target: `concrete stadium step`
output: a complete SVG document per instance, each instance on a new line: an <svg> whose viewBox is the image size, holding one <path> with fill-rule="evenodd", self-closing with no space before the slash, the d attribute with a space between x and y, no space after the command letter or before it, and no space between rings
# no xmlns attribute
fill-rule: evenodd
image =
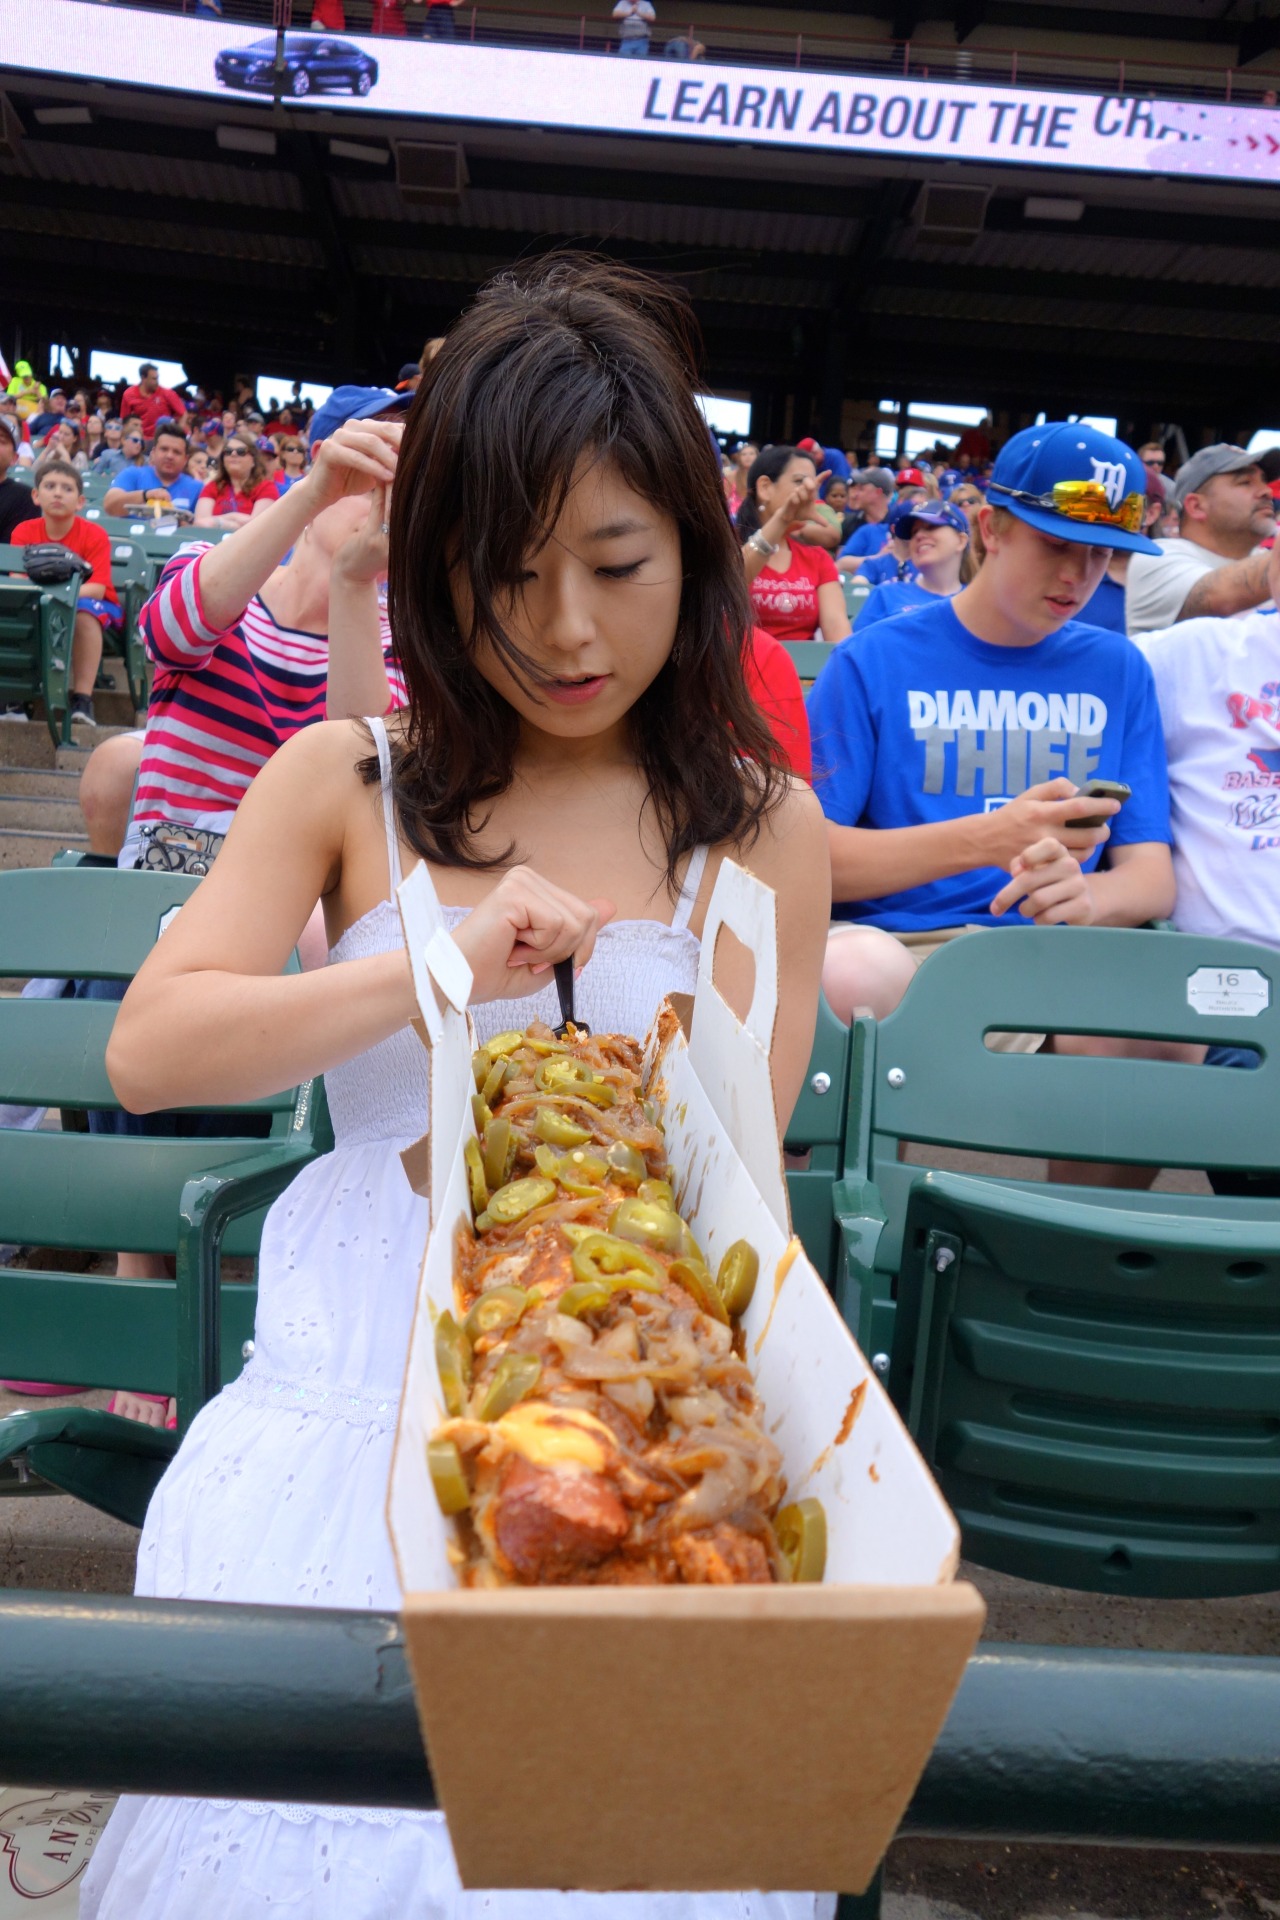
<svg viewBox="0 0 1280 1920"><path fill-rule="evenodd" d="M34 794L7 790L0 778L0 832L27 831L84 834L84 824L77 798L78 777L74 775L59 775L55 773L46 777L70 780L69 790L61 794Z"/></svg>
<svg viewBox="0 0 1280 1920"><path fill-rule="evenodd" d="M69 830L40 832L32 829L9 830L0 826L0 869L43 867L50 865L55 854L67 847L88 851L88 836L82 825L78 833Z"/></svg>
<svg viewBox="0 0 1280 1920"><path fill-rule="evenodd" d="M31 768L23 766L9 766L0 761L0 795L43 797L76 801L81 768Z"/></svg>
<svg viewBox="0 0 1280 1920"><path fill-rule="evenodd" d="M105 739L133 730L133 721L131 716L127 724L100 725L95 728L78 728L71 745L55 747L43 719L25 722L0 719L0 766L10 769L18 768L80 771L92 750Z"/></svg>

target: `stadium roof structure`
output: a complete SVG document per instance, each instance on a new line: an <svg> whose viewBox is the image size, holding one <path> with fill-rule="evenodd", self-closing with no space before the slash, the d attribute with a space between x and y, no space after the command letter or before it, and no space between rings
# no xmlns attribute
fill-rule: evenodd
<svg viewBox="0 0 1280 1920"><path fill-rule="evenodd" d="M0 71L6 106L0 153L0 241L6 264L0 345L34 351L50 340L179 358L193 377L223 387L235 367L293 367L303 379L384 378L449 323L488 274L554 245L594 247L677 278L691 293L705 334L709 385L753 398L756 431L776 437L798 422L838 435L845 404L885 392L1028 414L1074 410L1114 414L1143 434L1154 419L1233 437L1263 423L1280 336L1280 258L1274 249L1280 170L1265 148L1252 170L1198 175L1175 140L1137 171L1018 146L993 158L688 135L669 124L682 81L705 103L722 69L645 61L654 132L635 114L612 130L586 111L580 125L478 118L455 86L456 111L402 112L381 83L366 103L316 97L300 104L15 68ZM1070 7L1003 0L861 0L855 25L881 38L859 81L856 62L822 65L821 32L853 22L835 9L802 15L807 70L776 68L780 83L811 82L813 110L853 121L856 88L894 86L915 101L940 74L953 87L983 75L1011 101L1090 55L1099 72L1073 74L1070 86L1122 104L1090 111L1101 126L1147 110L1177 118L1177 99L1247 102L1241 126L1266 127L1257 105L1273 59L1269 20L1230 19L1218 0L1084 0ZM541 74L567 70L564 42L520 53L529 115L542 110ZM766 63L750 7L721 8L720 36L755 40L724 59ZM1142 93L1100 71L1106 49L1141 32L1128 73L1160 72ZM628 65L585 50L570 49L585 97ZM1016 80L991 36L1016 32L1025 43ZM431 63L436 43L398 42L395 59ZM92 11L111 23L159 18L117 7ZM358 38L385 65L392 42Z"/></svg>

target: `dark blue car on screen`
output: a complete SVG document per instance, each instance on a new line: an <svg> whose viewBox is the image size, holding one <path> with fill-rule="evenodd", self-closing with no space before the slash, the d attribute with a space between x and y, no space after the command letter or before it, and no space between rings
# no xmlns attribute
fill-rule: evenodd
<svg viewBox="0 0 1280 1920"><path fill-rule="evenodd" d="M349 41L313 33L288 33L283 38L282 94L300 99L314 92L343 90L365 97L378 80L378 62ZM267 36L244 47L224 50L215 57L215 74L219 82L235 89L274 92L276 37Z"/></svg>

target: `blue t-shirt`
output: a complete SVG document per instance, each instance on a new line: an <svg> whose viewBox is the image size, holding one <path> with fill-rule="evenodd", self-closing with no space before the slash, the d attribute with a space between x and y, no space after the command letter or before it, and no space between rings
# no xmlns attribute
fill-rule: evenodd
<svg viewBox="0 0 1280 1920"><path fill-rule="evenodd" d="M1127 635L1125 615L1125 589L1104 574L1094 594L1081 609L1081 621Z"/></svg>
<svg viewBox="0 0 1280 1920"><path fill-rule="evenodd" d="M889 829L939 822L993 810L1029 787L1065 774L1079 787L1091 776L1126 781L1133 795L1111 822L1112 845L1170 842L1168 783L1163 734L1151 671L1138 649L1114 633L1074 621L1030 648L1001 647L979 640L961 624L950 599L937 599L838 645L808 699L816 790L828 819L843 826ZM1009 877L1003 870L985 867L836 909L836 917L902 932L966 925L1026 925L1016 908L997 921L989 904ZM1097 864L1097 850L1081 863L1088 870Z"/></svg>
<svg viewBox="0 0 1280 1920"><path fill-rule="evenodd" d="M917 606L931 604L940 598L950 598L932 593L919 582L918 578L907 578L902 580L890 579L875 586L865 601L852 628L856 634L883 620L900 615Z"/></svg>
<svg viewBox="0 0 1280 1920"><path fill-rule="evenodd" d="M889 530L887 520L873 523L868 521L856 529L839 550L839 556L866 557L880 553L889 538Z"/></svg>
<svg viewBox="0 0 1280 1920"><path fill-rule="evenodd" d="M175 504L194 509L195 504L201 493L203 483L193 476L183 473L170 482L162 481L151 464L123 468L115 477L113 484L127 493L163 488L167 490L170 498Z"/></svg>
<svg viewBox="0 0 1280 1920"><path fill-rule="evenodd" d="M854 578L858 581L869 583L873 588L881 584L901 580L914 582L918 577L917 570L909 560L899 561L892 549L888 548L883 552L865 561Z"/></svg>

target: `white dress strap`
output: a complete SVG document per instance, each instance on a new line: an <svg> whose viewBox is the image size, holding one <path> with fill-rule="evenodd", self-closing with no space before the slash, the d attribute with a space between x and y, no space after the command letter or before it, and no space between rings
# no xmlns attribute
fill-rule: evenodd
<svg viewBox="0 0 1280 1920"><path fill-rule="evenodd" d="M709 852L708 846L702 845L695 849L688 863L675 913L671 924L673 930L685 930L697 899Z"/></svg>
<svg viewBox="0 0 1280 1920"><path fill-rule="evenodd" d="M394 899L402 877L398 835L395 824L390 749L385 723L381 717L370 716L366 720L376 746L380 770L384 823L387 845L389 881L389 898Z"/></svg>

